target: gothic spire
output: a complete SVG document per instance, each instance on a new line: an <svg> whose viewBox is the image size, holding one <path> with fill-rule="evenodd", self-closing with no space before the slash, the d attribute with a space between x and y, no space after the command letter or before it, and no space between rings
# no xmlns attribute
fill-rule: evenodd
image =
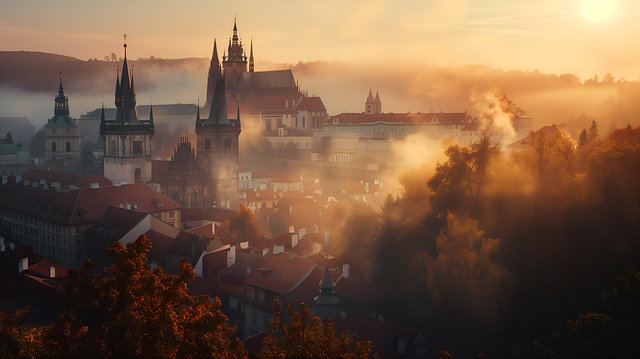
<svg viewBox="0 0 640 359"><path fill-rule="evenodd" d="M120 89L122 100L122 106L121 104L122 113L121 117L117 116L115 122L119 124L139 124L139 119L136 107L136 99L135 90L132 86L131 75L129 71L126 49L128 44L124 43L124 56L122 76L120 82ZM118 115L121 113L118 110ZM126 34L125 36L125 42L126 40Z"/></svg>
<svg viewBox="0 0 640 359"><path fill-rule="evenodd" d="M233 38L233 44L237 44L238 42L237 27L236 22L236 18L234 18Z"/></svg>
<svg viewBox="0 0 640 359"><path fill-rule="evenodd" d="M214 95L216 80L222 77L222 73L220 63L218 57L216 39L214 39L213 51L209 69L207 84L207 95L205 103L205 108L206 108L212 105L212 100Z"/></svg>
<svg viewBox="0 0 640 359"><path fill-rule="evenodd" d="M251 40L250 53L249 68L249 72L252 73L254 72L254 60L253 51L252 38Z"/></svg>
<svg viewBox="0 0 640 359"><path fill-rule="evenodd" d="M199 101L199 97L198 99L197 110L196 123L199 122L200 122L200 112Z"/></svg>
<svg viewBox="0 0 640 359"><path fill-rule="evenodd" d="M102 125L106 124L105 111L104 105L104 101L102 101L102 105L101 118L101 125Z"/></svg>
<svg viewBox="0 0 640 359"><path fill-rule="evenodd" d="M150 109L149 120L149 124L153 124L154 120L153 119L153 104L151 101Z"/></svg>
<svg viewBox="0 0 640 359"><path fill-rule="evenodd" d="M374 102L379 103L381 102L380 99L378 90L377 89L375 98Z"/></svg>
<svg viewBox="0 0 640 359"><path fill-rule="evenodd" d="M373 102L374 100L372 93L372 91L370 87L370 91L368 96L366 102Z"/></svg>
<svg viewBox="0 0 640 359"><path fill-rule="evenodd" d="M225 95L225 81L223 78L217 80L210 110L209 117L207 122L211 123L220 124L219 122L228 123L228 120Z"/></svg>

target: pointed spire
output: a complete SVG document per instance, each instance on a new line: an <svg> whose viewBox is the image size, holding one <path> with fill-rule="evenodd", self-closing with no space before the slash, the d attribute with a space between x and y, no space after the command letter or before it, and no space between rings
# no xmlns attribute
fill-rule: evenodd
<svg viewBox="0 0 640 359"><path fill-rule="evenodd" d="M375 100L373 100L377 103L380 103L381 102L380 99L378 89L376 92Z"/></svg>
<svg viewBox="0 0 640 359"><path fill-rule="evenodd" d="M206 122L211 123L220 124L220 122L229 123L228 120L226 104L225 93L225 82L224 78L217 80L214 94L211 105L208 121Z"/></svg>
<svg viewBox="0 0 640 359"><path fill-rule="evenodd" d="M239 43L238 42L237 27L236 23L236 19L234 16L234 22L233 35L233 39L232 43L235 44Z"/></svg>
<svg viewBox="0 0 640 359"><path fill-rule="evenodd" d="M150 111L149 118L149 124L153 124L154 123L153 116L153 103L151 99Z"/></svg>
<svg viewBox="0 0 640 359"><path fill-rule="evenodd" d="M214 39L213 51L209 69L208 77L207 82L207 95L205 103L205 108L209 107L211 106L215 90L216 81L222 77L222 73L219 59L218 58L216 39Z"/></svg>
<svg viewBox="0 0 640 359"><path fill-rule="evenodd" d="M70 114L68 103L68 99L65 95L62 80L62 72L60 72L60 81L58 94L55 99L54 114L64 116Z"/></svg>
<svg viewBox="0 0 640 359"><path fill-rule="evenodd" d="M323 277L320 283L320 291L323 292L333 291L334 286L335 286L331 278L330 279L330 274L328 266L328 259L325 264L325 268Z"/></svg>
<svg viewBox="0 0 640 359"><path fill-rule="evenodd" d="M374 98L373 97L371 88L370 87L370 91L366 101L369 102L375 101L374 100Z"/></svg>
<svg viewBox="0 0 640 359"><path fill-rule="evenodd" d="M120 88L122 100L122 116L120 119L117 115L116 122L122 124L139 124L139 119L136 107L136 98L135 91L132 87L131 75L129 71L127 56L126 51L127 45L125 42L124 46L124 53L123 70L120 84ZM126 33L125 36L125 40L126 42Z"/></svg>
<svg viewBox="0 0 640 359"><path fill-rule="evenodd" d="M249 72L252 73L254 72L254 60L253 51L252 38L251 40L250 53L249 68Z"/></svg>
<svg viewBox="0 0 640 359"><path fill-rule="evenodd" d="M199 100L199 96L198 98L197 110L196 123L199 122L200 122L200 111Z"/></svg>
<svg viewBox="0 0 640 359"><path fill-rule="evenodd" d="M237 115L236 120L239 124L240 120L240 104L238 104Z"/></svg>
<svg viewBox="0 0 640 359"><path fill-rule="evenodd" d="M106 123L105 111L104 104L104 97L102 102L101 119L101 125L107 124Z"/></svg>

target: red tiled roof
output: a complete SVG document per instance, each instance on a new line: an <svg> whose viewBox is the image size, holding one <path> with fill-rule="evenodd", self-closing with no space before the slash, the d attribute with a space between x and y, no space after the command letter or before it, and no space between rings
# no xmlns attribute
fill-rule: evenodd
<svg viewBox="0 0 640 359"><path fill-rule="evenodd" d="M302 179L298 176L293 175L285 172L283 172L276 176L272 181L273 182L289 183L293 183L302 182Z"/></svg>
<svg viewBox="0 0 640 359"><path fill-rule="evenodd" d="M283 296L292 291L299 284L310 275L315 266L315 262L293 255L286 253L279 253L281 254L271 256L263 263L261 267L254 270L250 273L244 281L245 284L270 291Z"/></svg>
<svg viewBox="0 0 640 359"><path fill-rule="evenodd" d="M29 169L22 177L22 179L40 183L43 179L47 185L51 186L52 183L60 183L61 188L65 189L69 188L69 185L74 185L79 188L89 188L91 183L97 183L101 186L112 186L113 182L105 177L58 171L54 171L39 169Z"/></svg>
<svg viewBox="0 0 640 359"><path fill-rule="evenodd" d="M295 105L298 105L302 97L299 93L294 95L287 95L265 96L255 96L248 99L252 111L279 110L291 111L294 110L293 103L292 101L296 101ZM286 108L285 105L289 105Z"/></svg>
<svg viewBox="0 0 640 359"><path fill-rule="evenodd" d="M338 115L332 116L325 123L332 124L336 118L340 124L347 124L350 122L356 124L371 124L379 122L398 123L412 124L416 121L421 124L426 124L435 123L444 124L463 125L467 124L471 117L465 113L389 113L375 114L353 113L343 113Z"/></svg>
<svg viewBox="0 0 640 359"><path fill-rule="evenodd" d="M182 212L182 220L200 220L203 218L204 212L202 209L198 208L184 208Z"/></svg>
<svg viewBox="0 0 640 359"><path fill-rule="evenodd" d="M349 181L351 182L346 182L343 186L340 192L346 194L354 195L367 194L364 184L357 182Z"/></svg>
<svg viewBox="0 0 640 359"><path fill-rule="evenodd" d="M274 189L261 190L248 189L240 192L246 194L246 202L249 203L256 202L260 202L268 200L278 200L283 197L283 191L280 189L272 190Z"/></svg>
<svg viewBox="0 0 640 359"><path fill-rule="evenodd" d="M264 169L262 170L256 170L252 171L252 179L265 178L273 178L277 176L278 172L272 169Z"/></svg>
<svg viewBox="0 0 640 359"><path fill-rule="evenodd" d="M214 228L212 223L211 223L200 226L192 228L187 230L187 232L188 232L201 235L203 236L212 237L214 236L213 230L214 232Z"/></svg>
<svg viewBox="0 0 640 359"><path fill-rule="evenodd" d="M324 275L324 268L322 269L315 268L309 276L293 291L284 297L285 301L290 303L297 308L300 303L304 303L310 310L314 305L314 298L319 295L320 283ZM330 273L330 277L334 283L338 282L341 277L340 273Z"/></svg>
<svg viewBox="0 0 640 359"><path fill-rule="evenodd" d="M564 124L554 124L549 126L545 126L536 131L532 135L531 133L522 139L511 144L506 147L513 149L525 149L530 147L532 140L532 136L537 137L543 134L546 138L550 138L559 133L565 136L569 136L572 140L576 135L572 129L568 125Z"/></svg>
<svg viewBox="0 0 640 359"><path fill-rule="evenodd" d="M304 97L296 107L297 110L302 111L326 111L326 108L323 103L320 97Z"/></svg>
<svg viewBox="0 0 640 359"><path fill-rule="evenodd" d="M226 220L231 219L235 211L228 209L213 207L209 207L204 210L203 219L208 220L214 222L223 222Z"/></svg>
<svg viewBox="0 0 640 359"><path fill-rule="evenodd" d="M141 221L148 214L146 213L129 210L111 206L107 206L98 223L84 231L85 238L90 241L98 242L101 246L105 248L118 241Z"/></svg>

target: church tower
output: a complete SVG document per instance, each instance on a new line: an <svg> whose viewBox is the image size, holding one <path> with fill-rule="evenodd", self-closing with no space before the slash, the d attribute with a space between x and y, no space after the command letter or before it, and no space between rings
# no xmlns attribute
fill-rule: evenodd
<svg viewBox="0 0 640 359"><path fill-rule="evenodd" d="M197 137L197 163L203 170L204 183L203 204L204 208L212 206L237 210L239 206L238 187L238 169L239 163L238 140L241 130L239 108L235 119L228 117L225 95L225 79L218 79L215 87L215 91L212 100L208 119L200 119L198 110L195 130Z"/></svg>
<svg viewBox="0 0 640 359"><path fill-rule="evenodd" d="M139 120L136 104L136 98L133 71L129 72L125 42L124 47L124 59L121 79L116 78L115 101L117 111L115 120L111 121L101 120L100 133L105 143L104 162L104 176L114 182L143 183L151 181L151 140L154 134L153 113L151 108L148 122Z"/></svg>
<svg viewBox="0 0 640 359"><path fill-rule="evenodd" d="M319 284L320 286L320 294L314 298L315 307L312 310L312 314L317 316L324 321L332 318L336 319L340 317L341 313L340 305L340 301L335 294L333 289L335 285L331 279L328 267L328 262L326 262L323 278Z"/></svg>
<svg viewBox="0 0 640 359"><path fill-rule="evenodd" d="M223 59L222 66L227 88L227 103L238 103L240 100L240 94L236 88L243 74L247 72L247 57L243 49L242 43L238 38L236 21L234 18L233 36L229 41L227 52L227 55L223 55Z"/></svg>
<svg viewBox="0 0 640 359"><path fill-rule="evenodd" d="M80 158L78 125L75 119L71 118L68 102L68 98L64 93L61 72L60 77L60 82L58 94L55 99L54 115L45 125L45 161L60 160L69 160L76 161Z"/></svg>
<svg viewBox="0 0 640 359"><path fill-rule="evenodd" d="M205 108L205 113L208 113L210 109L215 91L216 81L223 78L222 71L218 56L216 40L214 39L213 51L212 55L208 74L207 85L207 95L204 110Z"/></svg>
<svg viewBox="0 0 640 359"><path fill-rule="evenodd" d="M371 89L370 90L369 94L365 103L365 114L380 114L382 113L381 108L381 103L378 91L376 93L375 100L374 98Z"/></svg>

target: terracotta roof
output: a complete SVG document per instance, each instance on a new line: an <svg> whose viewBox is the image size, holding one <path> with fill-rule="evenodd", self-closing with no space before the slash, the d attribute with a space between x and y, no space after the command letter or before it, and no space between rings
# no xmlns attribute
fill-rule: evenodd
<svg viewBox="0 0 640 359"><path fill-rule="evenodd" d="M214 231L213 223L209 223L198 227L191 228L186 231L188 232L201 235L203 236L212 237L214 236L213 230Z"/></svg>
<svg viewBox="0 0 640 359"><path fill-rule="evenodd" d="M414 124L416 120L420 124L444 124L463 125L467 124L471 117L465 113L387 113L375 114L353 113L344 113L334 116L330 116L325 123L332 124L336 118L340 124L347 124L352 123L357 124L390 123L395 123Z"/></svg>
<svg viewBox="0 0 640 359"><path fill-rule="evenodd" d="M326 111L326 108L323 103L320 97L304 97L301 102L297 105L296 109L302 111Z"/></svg>
<svg viewBox="0 0 640 359"><path fill-rule="evenodd" d="M203 218L204 212L202 209L198 208L184 208L182 212L182 220L200 220Z"/></svg>
<svg viewBox="0 0 640 359"><path fill-rule="evenodd" d="M231 219L235 211L228 209L213 207L209 207L204 210L203 219L208 220L214 222L223 222L226 220Z"/></svg>
<svg viewBox="0 0 640 359"><path fill-rule="evenodd" d="M554 124L552 125L543 127L534 132L533 135L531 133L522 139L511 144L506 147L513 149L526 149L530 147L532 140L532 136L536 137L542 134L547 138L552 138L555 134L559 133L565 136L569 136L574 142L577 135L568 125L564 124Z"/></svg>
<svg viewBox="0 0 640 359"><path fill-rule="evenodd" d="M166 252L172 254L184 256L192 258L191 262L187 261L193 266L199 259L200 255L204 249L205 251L210 238L187 232L181 231L176 237L171 245ZM189 253L184 250L188 247L193 248L193 253Z"/></svg>
<svg viewBox="0 0 640 359"><path fill-rule="evenodd" d="M367 194L364 184L360 183L361 182L347 181L343 186L340 192L344 194L354 195Z"/></svg>
<svg viewBox="0 0 640 359"><path fill-rule="evenodd" d="M112 186L102 186L96 189L85 188L60 191L50 188L45 190L42 186L34 187L30 185L25 186L23 180L20 187L8 186L6 191L4 184L0 189L0 207L15 212L47 221L65 224L73 224L92 223L98 221L108 206L120 207L130 205L133 210L146 213L159 213L174 210L180 210L182 206L154 190L144 183L125 185L120 187Z"/></svg>
<svg viewBox="0 0 640 359"><path fill-rule="evenodd" d="M221 229L218 225L214 225L214 235L220 239L222 244L231 244L235 242L235 240Z"/></svg>
<svg viewBox="0 0 640 359"><path fill-rule="evenodd" d="M249 167L243 163L240 162L238 171L241 172L251 172L251 171L250 167Z"/></svg>
<svg viewBox="0 0 640 359"><path fill-rule="evenodd" d="M268 200L278 200L284 196L282 190L278 189L274 190L274 189L261 190L248 189L240 192L246 194L246 202L249 203L256 202L260 202Z"/></svg>
<svg viewBox="0 0 640 359"><path fill-rule="evenodd" d="M30 169L22 175L22 179L40 183L42 179L49 186L56 182L60 184L61 188L65 189L69 188L69 185L74 185L78 188L89 188L92 183L98 183L100 187L105 186L112 186L113 182L105 177L58 171L54 171L39 169Z"/></svg>
<svg viewBox="0 0 640 359"><path fill-rule="evenodd" d="M293 290L305 279L310 275L315 266L315 262L293 255L286 253L279 254L270 256L260 267L253 270L244 281L245 284L257 287L283 296L289 293Z"/></svg>
<svg viewBox="0 0 640 359"><path fill-rule="evenodd" d="M265 178L273 178L277 176L278 174L279 173L272 169L265 169L261 170L256 170L252 171L252 179Z"/></svg>
<svg viewBox="0 0 640 359"><path fill-rule="evenodd" d="M289 183L293 183L302 182L301 176L297 176L284 172L276 176L272 181L273 182Z"/></svg>
<svg viewBox="0 0 640 359"><path fill-rule="evenodd" d="M216 252L205 254L202 258L202 273L204 278L211 279L210 282L217 284L217 277L218 271L225 269L227 266L227 256L228 250L221 250Z"/></svg>

